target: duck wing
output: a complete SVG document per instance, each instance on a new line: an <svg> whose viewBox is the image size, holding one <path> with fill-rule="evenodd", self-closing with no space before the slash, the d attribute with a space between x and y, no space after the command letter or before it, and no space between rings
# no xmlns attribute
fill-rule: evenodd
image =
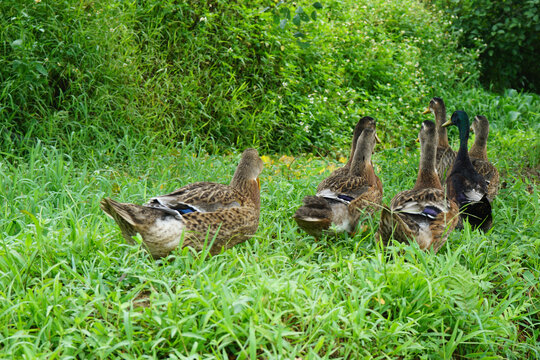
<svg viewBox="0 0 540 360"><path fill-rule="evenodd" d="M491 163L487 161L480 159L470 159L476 171L481 175L482 175L487 183L487 196L491 202L498 193L499 181L499 173L496 167Z"/></svg>
<svg viewBox="0 0 540 360"><path fill-rule="evenodd" d="M168 208L178 211L182 214L187 214L193 212L213 212L222 209L241 206L246 203L247 197L243 196L236 190L230 186L217 183L207 182L198 182L187 185L168 194L154 197L149 200L145 205L146 206L161 208Z"/></svg>

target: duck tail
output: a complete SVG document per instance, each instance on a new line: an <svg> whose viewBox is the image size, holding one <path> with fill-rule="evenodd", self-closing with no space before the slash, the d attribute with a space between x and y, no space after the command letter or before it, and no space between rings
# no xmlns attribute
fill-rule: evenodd
<svg viewBox="0 0 540 360"><path fill-rule="evenodd" d="M117 223L121 230L123 236L127 242L133 244L134 242L131 236L135 236L138 232L136 229L136 213L138 206L133 204L121 203L109 198L103 198L100 202L101 209Z"/></svg>
<svg viewBox="0 0 540 360"><path fill-rule="evenodd" d="M293 216L299 227L309 234L316 237L320 237L323 231L329 229L332 223L332 210L327 201L323 198L315 196L306 196L303 200L304 205L297 210Z"/></svg>

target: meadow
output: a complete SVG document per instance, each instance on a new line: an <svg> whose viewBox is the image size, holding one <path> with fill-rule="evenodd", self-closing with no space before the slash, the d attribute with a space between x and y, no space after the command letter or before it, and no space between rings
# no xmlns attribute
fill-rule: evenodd
<svg viewBox="0 0 540 360"><path fill-rule="evenodd" d="M304 48L291 28L279 29L287 11L263 12L262 0L255 11L235 2L227 9L225 2L151 2L141 7L129 2L61 2L49 5L44 2L0 4L12 20L0 28L3 52L1 60L0 155L0 358L37 358L308 359L381 359L540 358L540 223L539 177L540 151L540 96L510 89L495 94L478 85L477 52L459 49L449 26L452 21L414 1L324 2L316 21L302 23L301 29L311 44ZM353 128L360 115L376 117L382 144L377 145L373 160L384 187L384 203L414 184L420 152L415 140L421 122L433 116L421 114L432 96L444 97L449 112L459 108L489 117L491 128L487 155L501 172L501 188L494 204L494 227L486 234L468 228L453 232L438 254L420 251L417 245L394 243L383 249L374 240L379 218L366 219L364 232L354 236L338 235L317 240L299 231L291 216L322 179L345 161ZM141 203L154 195L166 193L188 183L202 180L229 183L243 147L257 147L266 165L261 176L261 222L252 239L214 257L183 248L156 262L139 246L126 244L115 223L99 209L99 200L106 195L125 202ZM189 38L190 25L183 26L182 16L196 20L200 34ZM58 57L56 66L43 63L44 53ZM214 39L214 21L228 26ZM457 128L448 131L452 146L457 149ZM254 38L262 39L261 49L253 49Z"/></svg>

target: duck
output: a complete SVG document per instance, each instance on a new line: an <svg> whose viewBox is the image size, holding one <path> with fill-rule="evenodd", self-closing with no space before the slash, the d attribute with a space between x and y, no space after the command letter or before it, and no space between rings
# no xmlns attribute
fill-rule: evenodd
<svg viewBox="0 0 540 360"><path fill-rule="evenodd" d="M315 196L306 196L303 200L303 204L292 216L300 228L310 235L319 238L332 229L337 233L346 232L350 234L354 234L362 215L369 215L376 211L382 199L383 190L380 178L375 174L371 158L378 138L375 129L375 119L365 116L357 125L353 138L357 137L351 152L352 156L342 168L335 171L320 183Z"/></svg>
<svg viewBox="0 0 540 360"><path fill-rule="evenodd" d="M430 101L427 109L422 113L425 114L432 113L435 118L437 133L436 164L436 168L441 184L445 185L446 177L451 169L457 153L451 148L448 140L447 131L442 125L446 120L446 108L443 99L439 97L433 97Z"/></svg>
<svg viewBox="0 0 540 360"><path fill-rule="evenodd" d="M479 229L485 232L491 228L492 224L492 211L491 204L488 198L488 185L484 177L476 171L469 157L467 144L469 136L469 118L466 112L461 110L457 110L452 114L451 119L444 123L442 127L454 126L458 127L459 133L460 144L458 152L452 168L446 180L447 196L456 202L460 210L460 218L465 221L468 221L473 229Z"/></svg>
<svg viewBox="0 0 540 360"><path fill-rule="evenodd" d="M154 197L142 205L118 202L110 198L103 198L100 203L101 209L118 224L123 236L129 244L134 244L133 236L140 234L143 246L154 259L165 257L177 248L189 246L199 251L210 245L209 252L213 256L235 245L245 241L255 233L259 224L260 202L260 183L259 176L263 169L263 163L256 149L249 148L244 151L229 185L211 182L197 182L186 185L168 194Z"/></svg>
<svg viewBox="0 0 540 360"><path fill-rule="evenodd" d="M436 125L428 120L423 122L418 137L421 147L421 154L419 168L416 181L414 187L410 190L403 191L394 196L389 207L383 205L376 239L386 245L391 237L400 242L407 242L414 239L421 249L426 251L430 249L437 253L447 240L448 236L457 226L459 218L459 210L457 204L446 196L436 170L436 155L437 133Z"/></svg>
<svg viewBox="0 0 540 360"><path fill-rule="evenodd" d="M334 179L340 179L348 174L352 164L357 146L358 140L364 129L369 128L376 130L376 120L368 116L363 116L357 123L353 131L353 137L352 137L350 154L346 163L341 167L335 170L326 178L318 185L317 192L320 189L324 189L327 185L335 181ZM381 142L376 133L376 142L380 143Z"/></svg>
<svg viewBox="0 0 540 360"><path fill-rule="evenodd" d="M474 131L475 137L474 142L469 151L469 157L476 171L485 178L488 184L487 196L491 203L497 194L499 186L499 173L496 167L488 160L487 153L487 142L489 131L489 121L484 115L476 115L471 125L470 130Z"/></svg>

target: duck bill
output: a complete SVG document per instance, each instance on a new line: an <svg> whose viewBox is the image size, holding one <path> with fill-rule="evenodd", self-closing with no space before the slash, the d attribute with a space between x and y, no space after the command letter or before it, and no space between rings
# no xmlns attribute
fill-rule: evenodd
<svg viewBox="0 0 540 360"><path fill-rule="evenodd" d="M257 177L256 180L258 186L259 192L261 188L259 177Z"/></svg>
<svg viewBox="0 0 540 360"><path fill-rule="evenodd" d="M375 137L376 143L381 144L379 143L383 143L382 142L376 133L375 132Z"/></svg>
<svg viewBox="0 0 540 360"><path fill-rule="evenodd" d="M452 121L450 120L446 121L446 122L442 124L442 127L447 127L451 125L452 125Z"/></svg>
<svg viewBox="0 0 540 360"><path fill-rule="evenodd" d="M429 106L427 109L422 112L422 114L426 114L430 113L430 111Z"/></svg>
<svg viewBox="0 0 540 360"><path fill-rule="evenodd" d="M419 143L420 142L420 138L418 136L415 141L415 142Z"/></svg>

